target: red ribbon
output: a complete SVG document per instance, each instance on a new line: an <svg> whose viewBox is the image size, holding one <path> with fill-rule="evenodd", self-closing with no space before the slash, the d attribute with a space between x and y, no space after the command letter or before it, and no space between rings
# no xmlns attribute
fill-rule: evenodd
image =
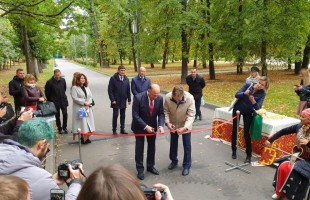
<svg viewBox="0 0 310 200"><path fill-rule="evenodd" d="M76 134L79 134L92 136L96 136L115 137L121 137L119 136L126 137L130 137L135 136L140 137L149 136L160 135L164 135L175 131L169 130L168 130L161 133L144 133L126 134L116 134L104 133L86 132L80 132ZM193 132L199 132L216 129L217 128L232 121L240 115L241 114L239 114L228 120L216 126L214 126L210 128L206 128L196 129L190 130L191 134Z"/></svg>

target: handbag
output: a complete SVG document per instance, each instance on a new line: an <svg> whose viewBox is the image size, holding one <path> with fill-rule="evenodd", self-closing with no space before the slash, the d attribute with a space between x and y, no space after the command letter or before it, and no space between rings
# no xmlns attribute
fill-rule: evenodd
<svg viewBox="0 0 310 200"><path fill-rule="evenodd" d="M42 103L37 105L37 112L38 110L37 116L41 116L43 117L52 115L57 114L57 110L54 103L49 101L46 101Z"/></svg>
<svg viewBox="0 0 310 200"><path fill-rule="evenodd" d="M201 101L201 106L204 106L205 104L204 98L202 96Z"/></svg>
<svg viewBox="0 0 310 200"><path fill-rule="evenodd" d="M79 109L77 115L78 113L78 117L82 119L83 118L87 117L88 115L88 114L85 108L84 107Z"/></svg>
<svg viewBox="0 0 310 200"><path fill-rule="evenodd" d="M260 140L262 136L262 129L263 121L263 117L256 112L254 112L252 121L250 129L251 136L253 137L250 137L254 140Z"/></svg>
<svg viewBox="0 0 310 200"><path fill-rule="evenodd" d="M6 113L5 115L1 117L3 121L4 122L9 120L13 117L14 117L15 114L12 106L10 103L3 103L2 102L1 107L5 108L3 107L6 107Z"/></svg>

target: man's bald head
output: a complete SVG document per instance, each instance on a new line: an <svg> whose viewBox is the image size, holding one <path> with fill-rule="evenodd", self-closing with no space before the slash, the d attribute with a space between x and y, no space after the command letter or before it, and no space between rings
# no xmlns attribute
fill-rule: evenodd
<svg viewBox="0 0 310 200"><path fill-rule="evenodd" d="M157 84L151 84L150 88L148 90L148 95L151 100L155 100L160 94L160 86Z"/></svg>
<svg viewBox="0 0 310 200"><path fill-rule="evenodd" d="M140 67L139 72L139 76L144 77L146 72L146 68L144 67Z"/></svg>

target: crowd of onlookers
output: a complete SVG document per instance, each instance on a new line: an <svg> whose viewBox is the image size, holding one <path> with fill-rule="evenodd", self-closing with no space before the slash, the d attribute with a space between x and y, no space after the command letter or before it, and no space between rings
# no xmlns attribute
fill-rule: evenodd
<svg viewBox="0 0 310 200"><path fill-rule="evenodd" d="M36 78L30 74L25 75L22 69L18 69L14 78L9 84L9 92L14 98L16 116L9 120L9 108L6 96L0 93L0 189L0 199L57 199L61 193L51 197L51 191L62 190L58 187L66 183L68 188L65 194L65 199L104 199L109 200L128 199L145 199L149 197L137 179L144 180L144 167L143 163L144 141L147 140L147 171L158 176L159 172L155 167L155 147L156 133L164 133L164 125L169 129L171 137L169 157L171 162L167 169L171 170L175 169L178 163L178 137L182 135L184 152L182 176L186 176L190 174L191 160L191 133L193 122L203 118L200 109L202 98L202 89L206 86L203 77L197 74L197 69L193 68L190 75L186 77L186 81L189 86L189 92L184 91L181 85L174 86L173 90L163 97L160 94L160 85L151 83L149 78L145 76L146 69L141 67L137 76L133 78L130 85L123 66L119 66L117 71L109 80L108 93L113 111L112 124L113 134L117 134L117 120L120 113L120 134L127 134L124 124L127 104L131 105L131 91L133 95L131 129L135 134L146 133L150 135L136 138L135 158L137 173L136 177L129 171L120 165L113 165L96 169L86 180L82 164L77 162L76 166L67 165L69 178L61 178L58 173L52 175L42 167L42 163L49 151L50 142L55 136L54 129L48 121L42 118L33 118L33 111L37 109L38 104L48 101L53 102L57 110L55 117L58 134L68 134L67 121L68 117L67 108L69 104L66 94L66 82L59 69L55 69L53 77L45 83L45 96L36 84ZM300 97L297 113L301 116L301 123L284 129L269 137L264 145L271 147L274 141L284 135L297 133L296 144L303 152L295 163L282 159L275 176L274 185L276 193L271 197L276 200L285 197L289 199L300 199L304 197L309 184L310 174L310 74L308 70L303 68L300 72L301 80L300 85L295 85L294 89ZM243 135L246 142L246 155L245 163L251 163L252 151L250 129L255 111L262 107L269 85L269 78L259 75L259 69L253 65L250 75L243 86L236 92L234 101L231 106L233 118L237 115L238 110L243 117L244 123ZM72 129L73 134L80 130L82 145L91 143L90 136L95 130L93 108L95 104L92 93L88 85L88 80L85 74L77 72L73 76L72 85L70 89L73 110ZM155 184L150 191L154 195L154 199L173 199L168 186L161 184ZM234 119L232 133L232 159L237 159L237 119ZM60 120L60 110L63 116Z"/></svg>

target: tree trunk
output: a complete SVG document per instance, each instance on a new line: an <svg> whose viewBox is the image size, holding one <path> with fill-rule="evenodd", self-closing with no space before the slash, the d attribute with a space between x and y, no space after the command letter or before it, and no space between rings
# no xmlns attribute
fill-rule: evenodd
<svg viewBox="0 0 310 200"><path fill-rule="evenodd" d="M166 64L168 52L169 46L168 31L167 29L167 32L165 34L165 38L164 51L163 56L162 69L165 69L166 68Z"/></svg>
<svg viewBox="0 0 310 200"><path fill-rule="evenodd" d="M27 74L32 74L37 77L38 75L37 73L36 75L35 64L35 59L33 55L32 50L30 46L27 29L26 29L25 25L20 25L21 33L22 36L23 50L25 56L26 62L26 66Z"/></svg>
<svg viewBox="0 0 310 200"><path fill-rule="evenodd" d="M197 68L197 59L198 58L194 59L193 68Z"/></svg>
<svg viewBox="0 0 310 200"><path fill-rule="evenodd" d="M209 74L210 80L215 80L215 71L214 60L213 43L211 42L210 41L208 45L209 49ZM211 16L210 12L211 6L211 1L209 0L207 0L207 8L208 6L207 15L207 22L209 26L210 28L211 26ZM210 37L210 30L208 30L207 35L207 36L210 40L211 35Z"/></svg>
<svg viewBox="0 0 310 200"><path fill-rule="evenodd" d="M261 47L261 56L262 70L262 74L263 76L267 76L267 44L266 40L262 40Z"/></svg>
<svg viewBox="0 0 310 200"><path fill-rule="evenodd" d="M309 63L310 51L310 35L308 35L308 39L305 46L304 51L303 57L302 68L308 68Z"/></svg>
<svg viewBox="0 0 310 200"><path fill-rule="evenodd" d="M292 62L290 58L288 58L288 66L287 64L288 70L290 70L292 69Z"/></svg>
<svg viewBox="0 0 310 200"><path fill-rule="evenodd" d="M294 72L297 76L299 73L302 65L301 58L302 55L301 54L301 49L299 49L296 51L295 58L295 67Z"/></svg>
<svg viewBox="0 0 310 200"><path fill-rule="evenodd" d="M183 25L181 34L182 42L182 68L181 79L181 83L186 83L186 78L188 71L188 51L189 53L188 41L187 36L184 25ZM187 8L187 0L182 0L182 4L183 8L182 7L183 12L186 12Z"/></svg>
<svg viewBox="0 0 310 200"><path fill-rule="evenodd" d="M244 59L243 50L243 46L240 41L238 46L237 47L238 51L237 58L237 74L241 74L243 73ZM242 16L243 4L243 0L239 0L238 13L238 22L240 23L238 31L239 39L241 39L243 35L243 20Z"/></svg>
<svg viewBox="0 0 310 200"><path fill-rule="evenodd" d="M151 68L154 68L154 63L151 62L150 65Z"/></svg>
<svg viewBox="0 0 310 200"><path fill-rule="evenodd" d="M39 73L43 73L43 61L41 60L37 60L38 71Z"/></svg>

